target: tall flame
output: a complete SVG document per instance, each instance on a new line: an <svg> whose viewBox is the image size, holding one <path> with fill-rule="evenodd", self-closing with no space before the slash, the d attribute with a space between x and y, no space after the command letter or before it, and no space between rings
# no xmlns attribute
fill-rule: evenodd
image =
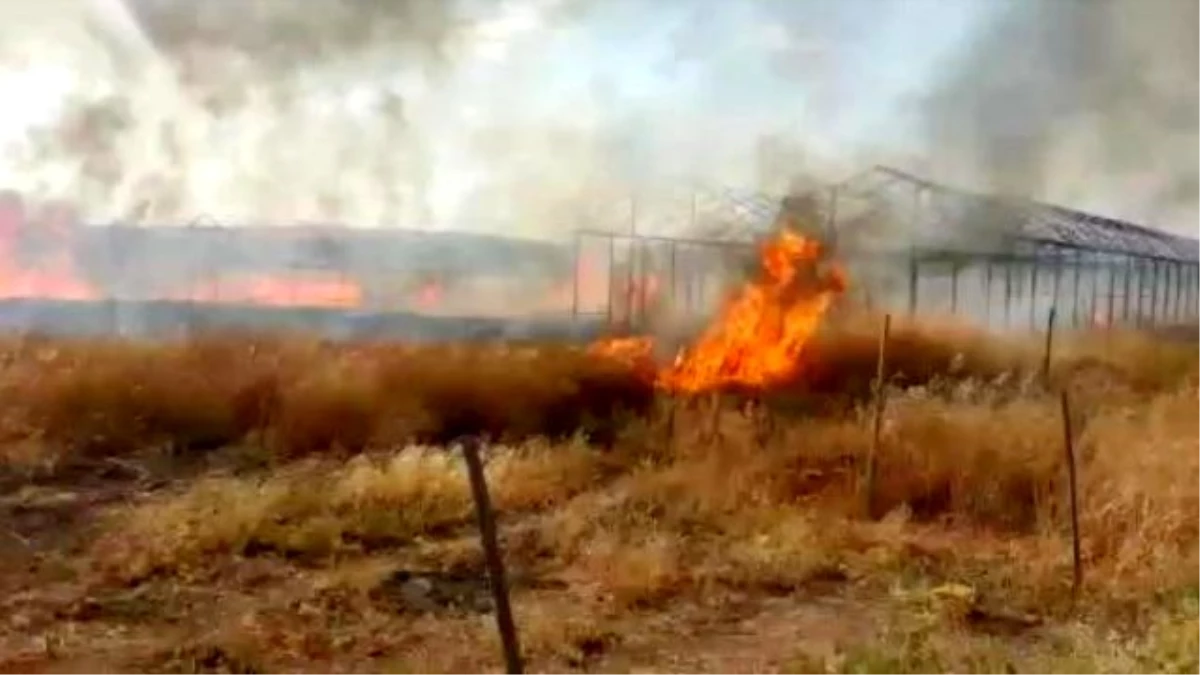
<svg viewBox="0 0 1200 675"><path fill-rule="evenodd" d="M740 288L694 344L679 354L673 364L657 371L655 384L670 391L689 393L732 387L760 389L794 377L802 366L801 353L816 331L835 297L845 289L846 277L841 268L818 269L823 253L821 243L785 229L762 246L759 276ZM649 338L622 338L593 345L593 353L629 360L648 359L653 345Z"/></svg>

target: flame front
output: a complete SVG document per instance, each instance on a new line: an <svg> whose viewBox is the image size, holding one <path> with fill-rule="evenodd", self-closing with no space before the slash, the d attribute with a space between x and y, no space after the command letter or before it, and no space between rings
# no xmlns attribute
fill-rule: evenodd
<svg viewBox="0 0 1200 675"><path fill-rule="evenodd" d="M279 307L307 307L352 308L359 306L364 298L362 288L353 280L330 276L326 277L316 276L307 277L298 276L255 275L241 278L224 279L195 287L173 295L172 299L203 303L240 303Z"/></svg>
<svg viewBox="0 0 1200 675"><path fill-rule="evenodd" d="M739 289L712 323L694 344L680 353L673 364L656 372L656 384L667 391L693 393L730 387L761 389L795 377L802 365L801 353L816 331L835 297L845 289L846 279L841 269L834 267L823 273L819 268L823 249L819 242L785 230L763 245L758 277ZM626 360L649 359L653 344L649 338L618 338L593 345L593 353Z"/></svg>

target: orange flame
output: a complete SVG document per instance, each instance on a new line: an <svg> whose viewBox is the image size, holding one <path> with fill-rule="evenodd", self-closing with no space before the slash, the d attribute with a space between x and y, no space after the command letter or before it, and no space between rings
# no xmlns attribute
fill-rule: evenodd
<svg viewBox="0 0 1200 675"><path fill-rule="evenodd" d="M762 247L760 276L741 288L728 302L718 317L702 334L696 343L679 354L673 364L657 371L655 384L672 392L693 393L733 386L760 389L794 377L802 364L801 353L817 329L835 297L845 289L846 279L842 269L835 267L825 272L817 269L823 253L819 242L785 230ZM653 343L649 338L618 338L593 345L592 353L633 361L649 359Z"/></svg>
<svg viewBox="0 0 1200 675"><path fill-rule="evenodd" d="M414 294L413 301L414 306L418 309L428 311L435 309L441 304L444 296L444 290L443 286L439 281L430 279L424 282L417 288Z"/></svg>
<svg viewBox="0 0 1200 675"><path fill-rule="evenodd" d="M262 275L238 279L227 280L190 290L178 298L195 302L218 303L242 303L281 307L313 307L350 308L359 306L363 299L362 289L357 282L340 278L308 278L285 276Z"/></svg>
<svg viewBox="0 0 1200 675"><path fill-rule="evenodd" d="M6 193L0 196L0 299L21 299L38 298L68 300L91 300L101 297L96 289L79 275L66 247L69 242L70 232L60 220L50 220L42 224L56 248L37 263L38 268L31 268L21 263L18 251L22 234L28 230L30 223L23 200L16 194Z"/></svg>

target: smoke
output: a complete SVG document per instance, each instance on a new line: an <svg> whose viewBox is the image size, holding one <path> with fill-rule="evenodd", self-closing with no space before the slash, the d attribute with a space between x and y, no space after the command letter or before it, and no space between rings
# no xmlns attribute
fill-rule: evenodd
<svg viewBox="0 0 1200 675"><path fill-rule="evenodd" d="M1197 214L1198 158L1198 29L1200 5L1192 0L1018 0L995 5L996 14L982 34L948 57L943 76L934 82L919 112L926 129L932 173L983 189L1036 198L1195 236Z"/></svg>
<svg viewBox="0 0 1200 675"><path fill-rule="evenodd" d="M25 193L72 199L92 219L175 224L205 217L225 223L314 221L487 230L531 235L565 231L582 222L625 220L621 213L635 208L646 223L679 219L645 193L678 178L780 191L795 172L830 173L841 148L818 140L838 111L824 85L836 79L828 2L810 3L800 22L771 2L659 3L642 0L511 0L496 3L432 0L207 0L48 0L33 14L0 7L6 29L1 69L28 122L3 140L7 158L0 181ZM779 81L790 85L771 103L753 98Z"/></svg>

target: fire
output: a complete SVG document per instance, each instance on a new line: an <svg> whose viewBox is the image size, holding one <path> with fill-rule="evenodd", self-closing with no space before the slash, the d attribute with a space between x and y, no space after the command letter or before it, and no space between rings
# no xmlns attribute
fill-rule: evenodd
<svg viewBox="0 0 1200 675"><path fill-rule="evenodd" d="M280 307L326 307L349 308L359 306L363 300L362 288L356 282L342 278L300 277L264 275L235 279L227 279L211 285L189 290L181 299L198 302L255 304Z"/></svg>
<svg viewBox="0 0 1200 675"><path fill-rule="evenodd" d="M759 276L738 290L718 316L694 344L682 351L671 365L657 371L656 384L666 390L684 393L692 393L729 387L763 388L794 377L802 364L801 353L816 331L835 297L845 289L846 279L842 270L836 267L824 272L818 268L823 252L819 242L786 230L763 245ZM654 343L648 338L620 338L593 345L592 353L629 360L648 360Z"/></svg>
<svg viewBox="0 0 1200 675"><path fill-rule="evenodd" d="M428 311L435 309L441 304L444 296L444 290L442 284L434 279L424 281L417 289L414 294L414 304L417 309Z"/></svg>
<svg viewBox="0 0 1200 675"><path fill-rule="evenodd" d="M36 268L20 258L20 238L30 224L23 201L16 194L6 193L0 196L0 299L20 299L39 298L65 300L92 300L100 297L96 289L79 275L68 250L70 232L62 226L62 222L52 220L41 223L55 245L55 249L35 262Z"/></svg>

